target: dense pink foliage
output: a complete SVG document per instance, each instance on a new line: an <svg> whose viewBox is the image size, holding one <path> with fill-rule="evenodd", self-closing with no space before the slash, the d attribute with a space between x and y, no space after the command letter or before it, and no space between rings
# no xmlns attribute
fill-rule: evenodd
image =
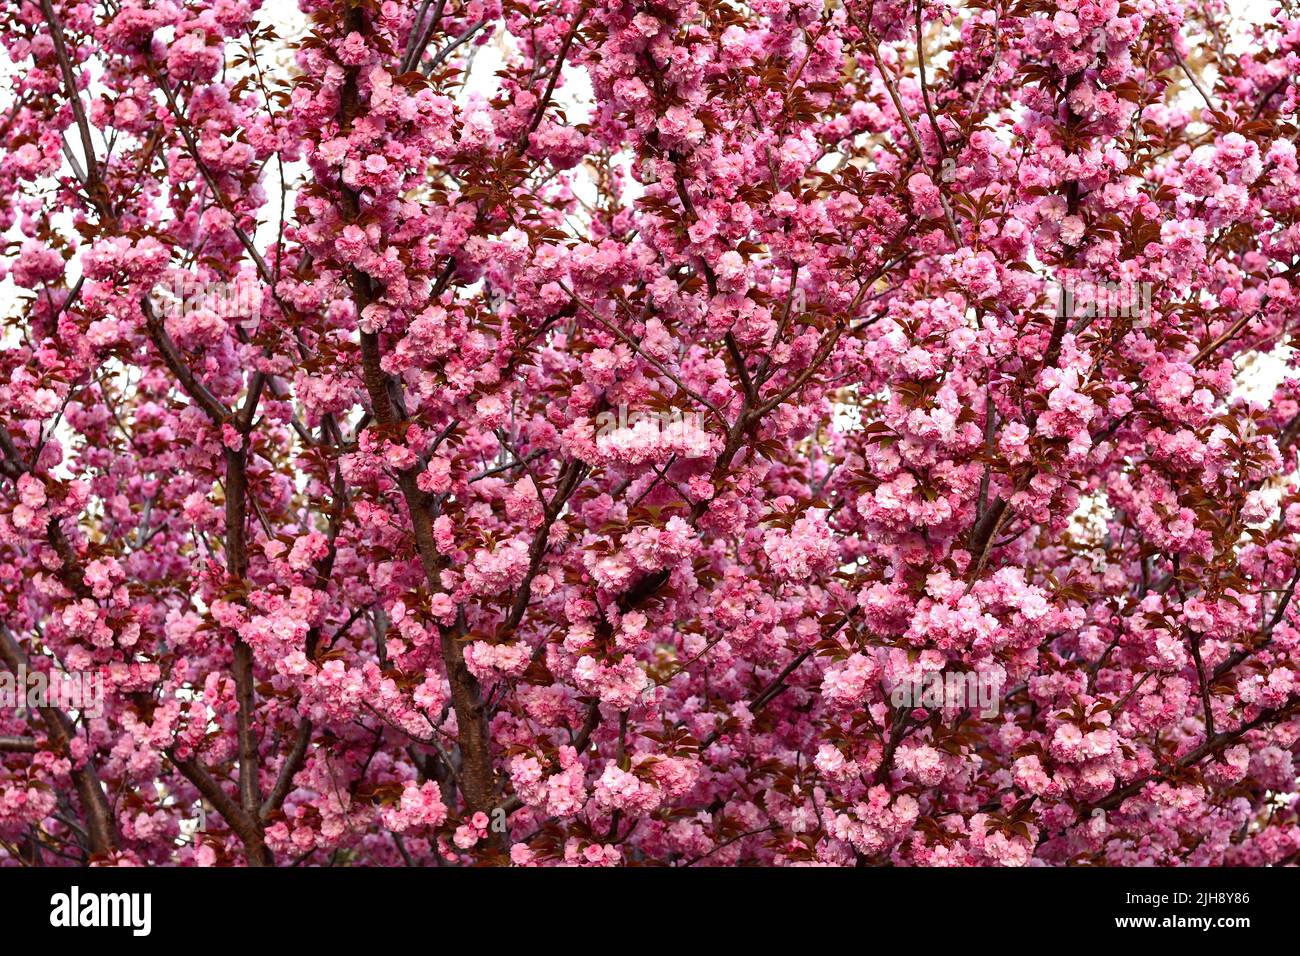
<svg viewBox="0 0 1300 956"><path fill-rule="evenodd" d="M0 0L9 66L0 99L0 215L11 304L0 344L0 659L8 669L99 675L103 706L0 710L0 863L442 864L1263 864L1296 858L1300 691L1299 370L1258 401L1245 396L1250 356L1285 346L1300 293L1296 106L1300 21L1281 9L1267 27L1232 26L1223 0L409 0L301 0L307 33L277 37L254 0ZM898 703L897 690L927 674L966 675L998 690L991 705ZM1147 289L1149 309L1069 308L1110 283ZM497 76L466 82L471 60L505 57Z"/></svg>

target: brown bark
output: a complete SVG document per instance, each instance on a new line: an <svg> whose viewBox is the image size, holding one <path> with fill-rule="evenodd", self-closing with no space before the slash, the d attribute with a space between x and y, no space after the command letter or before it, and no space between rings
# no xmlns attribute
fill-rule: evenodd
<svg viewBox="0 0 1300 956"><path fill-rule="evenodd" d="M497 790L491 755L489 723L479 684L467 668L460 639L464 636L463 615L454 628L442 628L441 652L451 691L451 701L456 717L461 758L460 774L465 802L470 810L488 812L497 805ZM434 543L431 517L424 494L418 487L414 469L405 469L398 474L398 483L411 518L415 546L431 592L442 591L440 576L445 564ZM383 428L399 423L402 414L390 390L392 384L381 366L382 353L378 334L372 332L360 333L364 384L377 422ZM341 124L346 131L357 110L357 70L351 69L340 96ZM376 296L370 277L353 268L349 276L358 317ZM370 28L362 11L355 7L348 10L349 30L364 35ZM360 211L359 196L345 185L339 184L346 211L355 217Z"/></svg>
<svg viewBox="0 0 1300 956"><path fill-rule="evenodd" d="M81 805L88 841L88 848L92 855L107 855L116 851L119 843L115 820L93 762L88 760L79 768L74 767L71 774ZM38 711L45 726L47 735L54 749L64 754L70 754L70 743L76 731L71 720L60 708L42 706ZM11 670L30 669L27 656L7 627L0 626L0 658Z"/></svg>

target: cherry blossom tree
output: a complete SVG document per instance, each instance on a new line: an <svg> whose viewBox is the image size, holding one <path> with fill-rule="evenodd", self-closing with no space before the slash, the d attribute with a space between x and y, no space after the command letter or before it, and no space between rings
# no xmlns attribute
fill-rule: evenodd
<svg viewBox="0 0 1300 956"><path fill-rule="evenodd" d="M0 656L0 865L202 865L1277 864L1299 857L1300 611L1292 599L1300 573L1300 381L1288 344L1300 281L1299 16L1284 4L1255 27L1216 0L300 0L300 23L248 0L0 0L7 65L0 100L0 198L6 314L0 345ZM33 678L80 677L95 697L23 696Z"/></svg>

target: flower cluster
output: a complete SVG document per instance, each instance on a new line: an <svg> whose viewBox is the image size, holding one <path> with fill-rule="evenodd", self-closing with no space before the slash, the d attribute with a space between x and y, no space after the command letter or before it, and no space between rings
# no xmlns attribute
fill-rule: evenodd
<svg viewBox="0 0 1300 956"><path fill-rule="evenodd" d="M1283 864L1300 858L1300 459L1300 371L1287 339L1298 304L1300 21L1284 9L1257 27L1235 21L1225 0L1053 0L1013 4L886 0L301 1L294 23L274 25L243 0L81 2L0 0L8 81L0 95L0 276L18 290L0 347L0 663L6 672L102 674L103 708L0 711L0 864L308 865L326 863L993 865ZM1110 308L1067 290L1142 289L1140 308Z"/></svg>

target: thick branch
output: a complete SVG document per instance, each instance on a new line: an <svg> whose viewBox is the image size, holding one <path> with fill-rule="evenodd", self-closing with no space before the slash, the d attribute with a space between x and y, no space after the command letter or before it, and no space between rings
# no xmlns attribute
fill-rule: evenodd
<svg viewBox="0 0 1300 956"><path fill-rule="evenodd" d="M98 855L107 855L116 851L119 844L115 820L93 762L87 759L81 767L72 766L71 776L80 800L91 853ZM71 756L70 744L75 732L74 724L61 709L53 707L38 708L50 741L56 751ZM0 625L0 658L11 671L30 670L28 658L7 626Z"/></svg>
<svg viewBox="0 0 1300 956"><path fill-rule="evenodd" d="M249 866L272 866L274 861L270 849L266 847L259 823L244 810L242 806L227 795L220 785L208 772L196 755L191 758L179 759L172 747L167 752L169 759L212 805L245 845Z"/></svg>

